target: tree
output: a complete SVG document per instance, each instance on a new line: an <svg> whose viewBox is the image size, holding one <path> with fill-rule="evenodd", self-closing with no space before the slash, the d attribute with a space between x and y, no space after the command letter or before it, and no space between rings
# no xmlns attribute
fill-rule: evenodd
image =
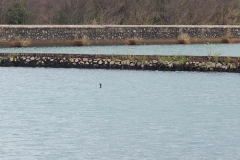
<svg viewBox="0 0 240 160"><path fill-rule="evenodd" d="M25 24L26 22L27 15L29 14L29 13L25 7L22 1L21 2L17 2L11 6L8 10L8 23L11 24Z"/></svg>

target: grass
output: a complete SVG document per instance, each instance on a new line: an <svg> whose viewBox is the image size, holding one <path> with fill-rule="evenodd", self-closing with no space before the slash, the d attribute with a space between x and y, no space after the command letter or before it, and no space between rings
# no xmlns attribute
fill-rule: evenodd
<svg viewBox="0 0 240 160"><path fill-rule="evenodd" d="M213 61L216 63L220 62L219 61L219 59L220 53L218 53L213 56Z"/></svg>
<svg viewBox="0 0 240 160"><path fill-rule="evenodd" d="M118 58L122 61L127 60L131 61L135 61L136 60L136 56L134 55L122 55Z"/></svg>
<svg viewBox="0 0 240 160"><path fill-rule="evenodd" d="M215 45L210 43L206 43L207 48L208 56L212 56L213 52L213 48Z"/></svg>
<svg viewBox="0 0 240 160"><path fill-rule="evenodd" d="M225 57L223 60L223 64L224 63L227 65L233 60L228 56L229 57Z"/></svg>
<svg viewBox="0 0 240 160"><path fill-rule="evenodd" d="M11 42L11 45L14 47L26 47L30 45L31 45L31 40L29 39L22 39L22 38L18 36L18 38L17 36L13 42Z"/></svg>
<svg viewBox="0 0 240 160"><path fill-rule="evenodd" d="M184 65L187 61L187 57L185 56L179 55L175 55L173 56L163 56L159 57L158 61L159 63L170 62L177 61L181 64Z"/></svg>
<svg viewBox="0 0 240 160"><path fill-rule="evenodd" d="M233 39L233 35L228 31L222 38L222 43L232 43L233 42L232 37Z"/></svg>
<svg viewBox="0 0 240 160"><path fill-rule="evenodd" d="M31 45L31 40L30 40L24 39L26 40L21 40L20 44L21 42L21 46L26 47L30 45Z"/></svg>
<svg viewBox="0 0 240 160"><path fill-rule="evenodd" d="M179 43L182 44L189 44L190 42L190 36L186 33L180 33L177 38Z"/></svg>
<svg viewBox="0 0 240 160"><path fill-rule="evenodd" d="M14 53L10 53L8 56L8 60L11 61L12 61L16 58L16 54Z"/></svg>
<svg viewBox="0 0 240 160"><path fill-rule="evenodd" d="M76 46L80 46L89 45L90 43L89 39L85 34L83 37L79 39L76 37L75 36L74 42L75 47Z"/></svg>
<svg viewBox="0 0 240 160"><path fill-rule="evenodd" d="M142 40L142 38L134 37L132 38L126 40L126 41L128 45L137 45L141 44Z"/></svg>

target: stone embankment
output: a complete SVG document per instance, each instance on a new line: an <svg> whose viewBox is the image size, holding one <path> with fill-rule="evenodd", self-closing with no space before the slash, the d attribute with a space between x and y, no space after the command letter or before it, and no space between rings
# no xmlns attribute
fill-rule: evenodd
<svg viewBox="0 0 240 160"><path fill-rule="evenodd" d="M0 56L0 66L5 67L42 67L65 68L77 68L100 69L107 69L146 70L172 71L207 71L230 72L240 72L240 58L236 57L229 57L207 56L173 56L139 55L94 55L72 54L22 54L24 53L14 54L2 53Z"/></svg>
<svg viewBox="0 0 240 160"><path fill-rule="evenodd" d="M118 45L130 44L128 45L137 44L146 44L185 43L234 43L240 43L240 26L226 25L0 25L0 47L16 47L39 46L71 46L75 45L79 46L84 45Z"/></svg>

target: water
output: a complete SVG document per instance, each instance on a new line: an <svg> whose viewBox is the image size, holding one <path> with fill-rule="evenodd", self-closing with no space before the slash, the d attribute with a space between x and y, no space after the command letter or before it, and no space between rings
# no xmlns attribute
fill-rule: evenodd
<svg viewBox="0 0 240 160"><path fill-rule="evenodd" d="M34 68L0 68L1 93L0 98L0 159L14 160L19 159L185 159L240 159L240 106L240 87L240 74L223 73L175 72L104 70L68 69ZM103 87L99 89L99 83L102 83Z"/></svg>
<svg viewBox="0 0 240 160"><path fill-rule="evenodd" d="M130 46L126 45L120 46L93 46L71 47L38 47L16 48L0 48L0 53L16 53L20 52L25 53L59 53L84 54L131 54L136 55L140 54L141 55L153 55L157 54L160 55L181 55L204 56L210 55L233 56L240 56L240 44L193 44L187 45L177 44L174 44L170 45L150 45Z"/></svg>

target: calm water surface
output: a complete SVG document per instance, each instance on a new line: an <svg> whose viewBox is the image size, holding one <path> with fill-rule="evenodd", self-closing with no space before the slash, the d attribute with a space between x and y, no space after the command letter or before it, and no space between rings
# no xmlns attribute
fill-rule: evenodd
<svg viewBox="0 0 240 160"><path fill-rule="evenodd" d="M1 93L0 98L0 159L12 160L19 159L185 159L240 159L240 98L240 75L228 73L167 72L101 70L32 68L0 68ZM103 88L99 89L99 83L103 84Z"/></svg>
<svg viewBox="0 0 240 160"><path fill-rule="evenodd" d="M27 53L63 53L80 54L78 53L85 54L130 54L139 55L137 54L144 55L193 55L206 56L210 54L210 55L233 56L240 56L240 44L196 44L184 45L178 44L175 44L171 45L150 45L128 46L129 45L121 46L93 46L71 47L37 47L15 48L0 48L0 53L8 52L11 53L16 53L20 52Z"/></svg>

